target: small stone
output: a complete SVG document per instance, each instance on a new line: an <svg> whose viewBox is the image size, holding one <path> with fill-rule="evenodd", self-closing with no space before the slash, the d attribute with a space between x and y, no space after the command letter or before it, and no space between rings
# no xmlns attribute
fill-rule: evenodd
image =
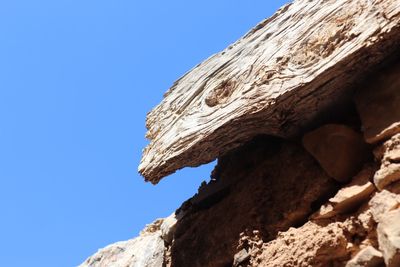
<svg viewBox="0 0 400 267"><path fill-rule="evenodd" d="M338 214L331 203L327 203L327 204L321 206L319 210L314 214L310 217L313 219L325 219L333 217L337 215Z"/></svg>
<svg viewBox="0 0 400 267"><path fill-rule="evenodd" d="M321 207L319 211L312 217L315 219L323 219L330 218L338 214L342 214L350 211L365 202L375 190L374 185L370 181L374 173L374 168L371 166L366 166L360 173L355 176L349 184L339 190L333 198L329 199L329 202Z"/></svg>
<svg viewBox="0 0 400 267"><path fill-rule="evenodd" d="M347 263L345 267L377 267L382 265L383 263L383 258L382 253L371 246L367 246L367 247L359 251L356 256Z"/></svg>
<svg viewBox="0 0 400 267"><path fill-rule="evenodd" d="M368 199L371 194L375 191L375 187L370 181L374 173L374 167L369 166L364 169L352 179L351 183L342 188L338 192L334 197L329 200L331 203L335 204L335 208L340 212L345 212L357 205Z"/></svg>
<svg viewBox="0 0 400 267"><path fill-rule="evenodd" d="M320 164L329 176L340 182L346 182L356 174L360 170L368 155L368 148L360 134L347 126L335 124L328 124L306 134L303 138L303 144L306 149Z"/></svg>
<svg viewBox="0 0 400 267"><path fill-rule="evenodd" d="M389 212L383 215L380 222L377 227L377 233L378 237L379 247L383 254L384 259L386 266L391 267L400 267L400 209L389 211Z"/></svg>
<svg viewBox="0 0 400 267"><path fill-rule="evenodd" d="M234 255L234 259L233 266L236 267L250 258L250 254L244 249L243 249Z"/></svg>
<svg viewBox="0 0 400 267"><path fill-rule="evenodd" d="M369 143L377 143L391 137L395 134L400 132L400 64L396 65L398 66L392 67L389 71L383 72L374 79L375 80L370 81L368 86L358 91L355 97L356 104L364 129L364 138Z"/></svg>
<svg viewBox="0 0 400 267"><path fill-rule="evenodd" d="M379 170L375 174L374 178L374 182L377 188L381 190L388 185L396 181L400 180L400 134L396 134L387 141L381 146L375 149L374 153L378 160L381 160L381 165Z"/></svg>

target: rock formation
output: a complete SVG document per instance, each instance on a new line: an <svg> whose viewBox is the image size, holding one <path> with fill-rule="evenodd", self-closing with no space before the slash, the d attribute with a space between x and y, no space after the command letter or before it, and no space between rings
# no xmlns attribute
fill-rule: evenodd
<svg viewBox="0 0 400 267"><path fill-rule="evenodd" d="M139 237L103 248L80 266L183 267L267 266L272 267L288 266L338 267L385 266L400 267L400 0L297 0L280 9L275 15L259 24L236 43L197 66L176 82L166 94L164 100L147 117L149 145L144 151L139 170L147 180L155 184L163 177L185 166L197 166L217 158L218 162L208 181L200 186L197 194L185 202L170 217L158 220L146 227Z"/></svg>

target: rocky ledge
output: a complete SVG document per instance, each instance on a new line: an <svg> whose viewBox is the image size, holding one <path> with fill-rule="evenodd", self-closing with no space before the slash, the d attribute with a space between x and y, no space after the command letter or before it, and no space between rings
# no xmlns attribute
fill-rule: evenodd
<svg viewBox="0 0 400 267"><path fill-rule="evenodd" d="M180 206L170 217L158 220L147 226L137 238L108 246L87 259L81 266L182 267L207 267L244 266L293 267L302 266L325 267L400 266L400 69L399 46L400 4L396 1L309 1L299 0L279 10L276 15L262 23L231 47L195 68L175 84L162 103L149 116L148 125L151 144L145 151L140 169L147 180L156 183L164 176L184 166L194 166L218 157L218 162L208 181L203 183L196 194ZM306 24L312 34L296 43L294 47L301 48L300 44L314 52L288 54L291 58L284 58L276 54L264 58L279 39L280 34L270 33L277 25L293 26L294 36L301 35ZM337 27L322 34L321 22L334 21ZM277 63L274 73L262 68L272 57ZM295 14L300 14L303 21L311 20L298 28ZM239 78L225 81L221 74ZM258 52L264 55L257 60L251 61ZM276 51L284 51L284 44L280 44ZM357 31L368 28L364 34ZM297 73L303 66L304 72Z"/></svg>

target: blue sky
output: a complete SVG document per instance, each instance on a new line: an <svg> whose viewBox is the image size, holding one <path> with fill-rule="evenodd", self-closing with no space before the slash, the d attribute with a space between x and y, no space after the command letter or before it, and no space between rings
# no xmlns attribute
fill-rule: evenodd
<svg viewBox="0 0 400 267"><path fill-rule="evenodd" d="M182 1L92 0L1 0L0 5L0 252L0 266L60 267L77 265L100 248L111 243L132 238L148 223L159 217L167 216L196 191L201 181L208 179L212 164L193 169L185 169L169 177L156 186L144 182L136 172L142 149L146 144L144 122L146 113L161 100L163 94L175 80L195 65L235 41L259 21L269 16L286 1L255 0L251 1L225 0Z"/></svg>

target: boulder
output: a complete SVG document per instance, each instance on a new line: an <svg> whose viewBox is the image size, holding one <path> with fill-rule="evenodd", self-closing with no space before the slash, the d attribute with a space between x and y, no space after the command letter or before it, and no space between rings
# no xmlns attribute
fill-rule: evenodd
<svg viewBox="0 0 400 267"><path fill-rule="evenodd" d="M319 162L321 166L327 173L331 177L340 182L346 182L354 176L361 168L368 156L368 148L360 134L347 126L335 124L328 124L304 135L303 140L303 144L307 151Z"/></svg>

